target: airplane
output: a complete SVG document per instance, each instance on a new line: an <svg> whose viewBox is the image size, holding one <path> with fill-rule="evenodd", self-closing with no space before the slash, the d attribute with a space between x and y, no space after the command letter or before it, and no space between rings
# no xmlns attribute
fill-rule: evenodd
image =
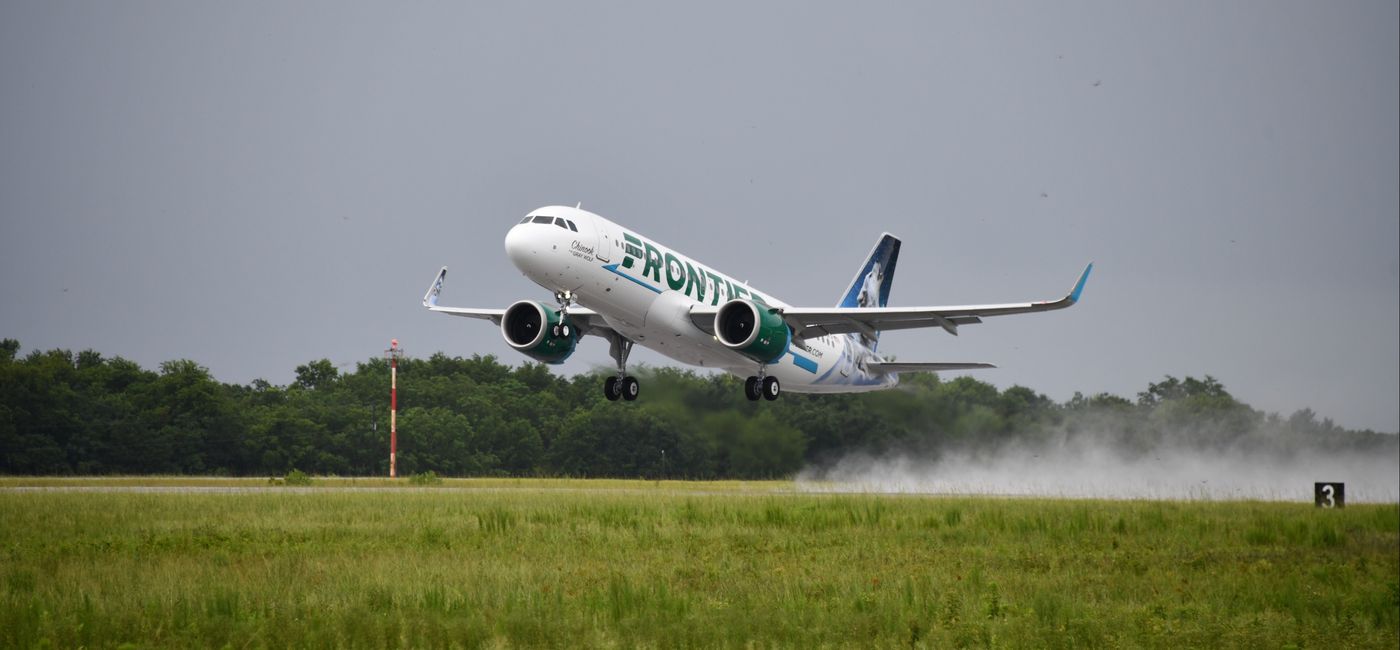
<svg viewBox="0 0 1400 650"><path fill-rule="evenodd" d="M509 230L504 241L507 257L527 278L553 293L554 303L522 299L503 309L449 308L438 304L448 267L442 267L423 298L423 306L434 312L490 321L499 327L508 346L547 365L563 363L574 352L582 336L606 339L617 373L606 378L603 387L607 400L637 400L640 382L627 373L627 359L636 343L684 364L722 369L745 379L743 392L749 401L776 400L784 389L800 393L841 393L880 390L897 386L900 374L996 367L988 363L891 361L877 352L880 331L936 327L956 336L959 327L979 323L986 317L1064 309L1077 303L1094 264L1088 264L1067 296L1053 301L961 306L889 307L888 302L902 241L889 233L882 234L834 308L801 308L792 306L655 241L580 207L546 206L532 211Z"/></svg>

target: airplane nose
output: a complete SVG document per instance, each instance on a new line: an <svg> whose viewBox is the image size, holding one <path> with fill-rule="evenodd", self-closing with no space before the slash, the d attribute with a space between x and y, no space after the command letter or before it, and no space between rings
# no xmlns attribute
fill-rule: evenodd
<svg viewBox="0 0 1400 650"><path fill-rule="evenodd" d="M505 234L505 256L511 259L512 264L527 275L533 266L538 265L540 256L544 254L549 246L548 230L535 224L518 224Z"/></svg>
<svg viewBox="0 0 1400 650"><path fill-rule="evenodd" d="M505 239L505 249L508 257L516 267L523 270L528 260L535 252L530 231L533 230L528 223L513 226L508 232Z"/></svg>

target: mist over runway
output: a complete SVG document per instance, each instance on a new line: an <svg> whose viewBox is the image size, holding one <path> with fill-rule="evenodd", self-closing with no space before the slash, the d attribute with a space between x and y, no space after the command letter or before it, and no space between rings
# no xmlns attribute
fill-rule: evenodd
<svg viewBox="0 0 1400 650"><path fill-rule="evenodd" d="M1177 449L1156 449L1133 455L1108 447L1073 441L1046 448L1015 446L987 452L949 452L934 457L909 454L874 455L863 453L849 454L832 464L804 469L796 478L799 490L811 492L841 492L986 495L1110 499L1313 501L1313 482L1345 482L1347 502L1400 503L1400 458L1396 454L1330 453L1312 450L1289 454Z"/></svg>
<svg viewBox="0 0 1400 650"><path fill-rule="evenodd" d="M190 477L9 477L0 479L0 493L55 493L246 496L263 494L302 495L416 493L458 494L462 496L511 493L690 496L785 497L819 494L874 494L916 496L972 496L1076 499L1312 502L1312 481L1345 482L1348 503L1400 503L1400 468L1395 458L1377 454L1300 454L1290 458L1225 454L1213 456L1183 452L1156 453L1133 459L1108 450L1071 450L1067 448L1052 452L950 453L937 460L905 455L850 454L835 464L804 469L791 480L738 481L603 479L538 479L448 478L438 485L424 486L376 477L318 477L310 487L273 484L262 478Z"/></svg>

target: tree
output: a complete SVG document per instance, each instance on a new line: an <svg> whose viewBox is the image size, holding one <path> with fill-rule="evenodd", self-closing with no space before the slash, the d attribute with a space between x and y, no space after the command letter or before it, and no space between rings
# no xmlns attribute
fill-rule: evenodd
<svg viewBox="0 0 1400 650"><path fill-rule="evenodd" d="M801 468L804 451L804 440L800 431L780 421L770 412L765 411L752 418L734 417L739 414L733 413L714 419L710 424L718 428L722 451L727 457L728 475L743 478L776 478L791 475Z"/></svg>
<svg viewBox="0 0 1400 650"><path fill-rule="evenodd" d="M834 460L852 452L934 454L958 447L982 450L1084 439L1133 455L1146 453L1167 443L1204 450L1233 448L1283 453L1314 449L1397 455L1396 435L1346 430L1306 408L1286 418L1259 413L1234 398L1216 378L1164 377L1131 400L1105 393L1075 396L1061 405L1027 387L998 388L967 376L944 382L934 375L908 376L900 390L852 395L786 395L777 402L747 402L735 377L671 368L635 367L650 388L639 403L613 403L601 397L601 374L559 378L543 364L504 365L492 356L451 357L438 353L427 359L404 359L400 366L400 470L430 470L446 475L530 475L548 473L588 476L653 477L664 475L697 478L789 476L807 463ZM382 474L387 470L389 369L386 360L371 357L343 374L325 358L297 366L294 383L281 387L260 379L246 385L222 384L194 360L166 361L155 373L119 357L108 358L96 351L35 350L20 358L18 341L0 340L0 473L217 473L245 475L282 473L293 467L312 473Z"/></svg>
<svg viewBox="0 0 1400 650"><path fill-rule="evenodd" d="M330 387L337 379L338 371L328 359L321 359L299 366L295 369L296 377L296 385L309 390L315 390Z"/></svg>
<svg viewBox="0 0 1400 650"><path fill-rule="evenodd" d="M677 432L658 417L639 409L629 408L607 408L618 404L609 403L599 408L578 411L565 421L563 428L548 455L550 468L556 472L572 476L604 477L609 476L658 476L661 471L661 449L677 449Z"/></svg>

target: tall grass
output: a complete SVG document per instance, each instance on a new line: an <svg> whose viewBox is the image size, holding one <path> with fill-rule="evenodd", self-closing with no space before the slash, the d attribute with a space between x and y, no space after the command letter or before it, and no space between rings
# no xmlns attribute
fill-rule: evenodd
<svg viewBox="0 0 1400 650"><path fill-rule="evenodd" d="M1323 512L1301 504L1129 502L790 494L781 483L772 492L714 489L701 484L546 482L519 481L491 490L433 489L383 492L275 491L230 494L0 493L0 646L148 646L617 646L872 645L885 647L1046 646L1396 647L1400 618L1400 508L1379 504Z"/></svg>

